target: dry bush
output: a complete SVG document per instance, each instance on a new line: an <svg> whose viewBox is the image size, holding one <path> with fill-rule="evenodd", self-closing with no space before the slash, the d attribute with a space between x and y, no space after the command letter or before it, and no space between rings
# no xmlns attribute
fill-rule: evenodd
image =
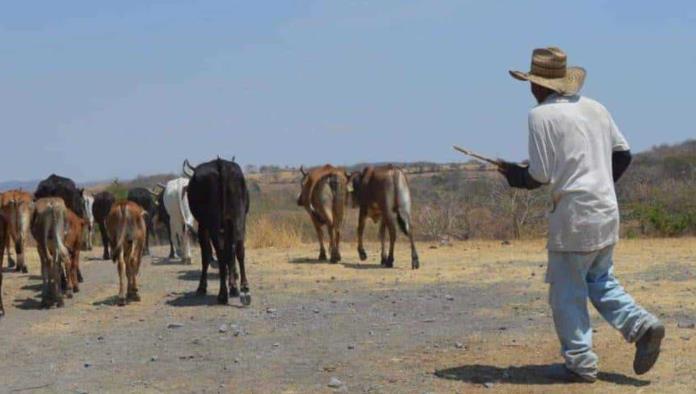
<svg viewBox="0 0 696 394"><path fill-rule="evenodd" d="M269 215L252 218L247 225L246 238L246 246L250 248L265 248L270 247L287 248L295 246L302 243L301 229L292 221L275 218Z"/></svg>

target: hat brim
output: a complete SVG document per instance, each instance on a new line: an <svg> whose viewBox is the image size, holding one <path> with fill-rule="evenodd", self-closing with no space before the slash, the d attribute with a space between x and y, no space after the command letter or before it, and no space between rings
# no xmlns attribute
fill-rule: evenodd
<svg viewBox="0 0 696 394"><path fill-rule="evenodd" d="M566 76L562 78L546 78L536 75L519 71L509 71L510 75L517 80L528 81L550 89L564 96L571 96L577 94L581 89L584 83L586 75L585 69L581 67L569 67L566 71Z"/></svg>

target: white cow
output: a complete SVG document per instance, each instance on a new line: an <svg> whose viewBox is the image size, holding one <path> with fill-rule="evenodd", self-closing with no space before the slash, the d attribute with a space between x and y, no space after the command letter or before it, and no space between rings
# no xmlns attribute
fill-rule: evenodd
<svg viewBox="0 0 696 394"><path fill-rule="evenodd" d="M190 179L184 177L171 180L165 186L163 197L163 201L165 209L170 218L169 222L171 238L183 262L187 264L191 264L191 256L190 233L197 231L197 224L190 210L186 191Z"/></svg>
<svg viewBox="0 0 696 394"><path fill-rule="evenodd" d="M86 250L92 250L93 246L92 240L94 233L94 219L93 212L94 196L87 194L83 194L84 201L85 221L87 222L87 226L85 228L85 233L83 237L83 245Z"/></svg>

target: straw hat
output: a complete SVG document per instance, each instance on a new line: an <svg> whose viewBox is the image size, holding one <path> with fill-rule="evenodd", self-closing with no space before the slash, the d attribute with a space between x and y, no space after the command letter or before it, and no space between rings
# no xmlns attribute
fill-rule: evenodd
<svg viewBox="0 0 696 394"><path fill-rule="evenodd" d="M529 73L525 73L520 71L509 71L513 78L524 81L529 81L536 84L550 89L564 96L571 96L575 94L582 88L586 75L586 71L580 67L567 67L567 57L564 51L556 47L550 47L546 48L539 48L533 50L531 69Z"/></svg>

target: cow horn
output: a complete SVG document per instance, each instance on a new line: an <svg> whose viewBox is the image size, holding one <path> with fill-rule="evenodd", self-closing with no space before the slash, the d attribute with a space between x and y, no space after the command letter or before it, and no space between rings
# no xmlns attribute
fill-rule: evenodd
<svg viewBox="0 0 696 394"><path fill-rule="evenodd" d="M183 163L182 169L183 173L186 177L190 178L193 176L194 170L194 169L189 162L188 159L185 159Z"/></svg>
<svg viewBox="0 0 696 394"><path fill-rule="evenodd" d="M149 189L147 189L150 194L155 197L158 197L158 193L153 190Z"/></svg>
<svg viewBox="0 0 696 394"><path fill-rule="evenodd" d="M304 170L303 166L301 165L299 170L303 176L304 177L308 176L307 175L307 174Z"/></svg>
<svg viewBox="0 0 696 394"><path fill-rule="evenodd" d="M162 189L166 189L166 185L162 183L159 183L155 186L162 188Z"/></svg>

